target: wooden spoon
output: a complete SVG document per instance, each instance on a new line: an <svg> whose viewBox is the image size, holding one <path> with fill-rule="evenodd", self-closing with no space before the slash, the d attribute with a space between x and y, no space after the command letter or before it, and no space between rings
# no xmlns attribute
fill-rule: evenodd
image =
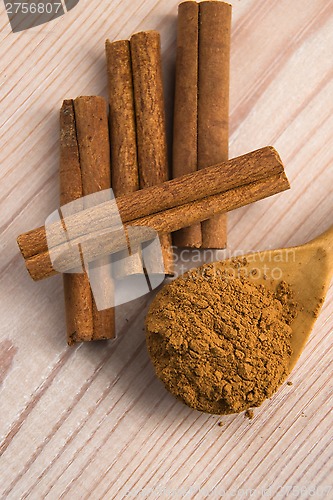
<svg viewBox="0 0 333 500"><path fill-rule="evenodd" d="M283 280L289 284L293 290L295 300L302 307L291 326L293 331L292 338L293 353L290 360L290 371L293 369L308 339L325 299L333 273L333 226L326 232L302 246L259 252L245 255L246 263L242 268L249 279L257 283L261 283L268 289L274 292L279 282Z"/></svg>
<svg viewBox="0 0 333 500"><path fill-rule="evenodd" d="M257 382L260 390L255 401L247 399L247 393L239 394L231 389L235 397L228 402L222 398L215 401L211 400L204 382L202 395L201 392L202 370L187 377L193 368L186 368L185 358L182 359L184 348L182 334L178 345L176 322L179 314L179 331L189 331L189 322L186 318L191 300L183 293L188 283L191 294L195 293L196 284L186 282L202 276L209 280L211 275L215 279L220 275L226 280L234 278L243 277L273 293L278 291L277 298L282 302L291 302L286 309L286 319L292 319L295 311L298 315L289 323L292 330L291 341L292 353L288 366L284 366L284 379L292 371L306 343L324 301L333 272L333 227L320 236L303 246L252 253L239 257L213 263L188 272L178 278L180 289L174 283L174 297L165 290L160 292L151 306L147 319L147 344L158 376L172 393L194 408L211 413L227 414L260 405L263 400L265 377ZM202 279L197 289L198 297L193 299L200 309L206 309L208 300L205 294L210 288ZM214 300L218 301L219 296L223 307L223 281L220 290L217 279L214 283L217 289ZM169 300L174 300L177 305L169 310L170 314L164 314L164 309ZM231 380L236 375L243 378L236 361ZM210 363L205 346L202 367ZM194 313L194 337L201 322L196 322ZM185 380L184 388L176 382L177 377L181 380ZM208 376L214 385L215 378L207 370ZM200 342L194 351L200 357ZM209 310L205 321L211 325ZM183 310L181 303L183 295L186 302ZM217 362L213 355L212 366L216 367ZM245 286L245 295L252 287ZM200 300L200 293L204 293L204 301ZM280 286L281 282L285 282L287 286ZM223 358L224 349L220 349L221 353ZM174 357L174 366L170 361ZM276 352L272 349L273 357Z"/></svg>

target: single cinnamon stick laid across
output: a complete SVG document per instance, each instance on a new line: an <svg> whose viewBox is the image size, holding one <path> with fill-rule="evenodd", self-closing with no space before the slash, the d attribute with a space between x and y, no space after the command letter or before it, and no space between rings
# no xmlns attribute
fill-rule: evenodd
<svg viewBox="0 0 333 500"><path fill-rule="evenodd" d="M276 150L272 147L268 146L217 165L205 168L158 185L117 198L117 206L123 222L128 222L132 220L159 212L230 190L283 172L284 168L281 160ZM86 234L91 234L96 226L99 231L109 227L113 224L110 216L113 206L112 202L102 204L68 218L72 231L72 238L77 238ZM45 228L44 226L19 235L17 239L20 250L25 259L44 252L48 250ZM57 241L61 244L66 242L66 238L62 240L62 234L58 234ZM187 221L183 221L184 227Z"/></svg>
<svg viewBox="0 0 333 500"><path fill-rule="evenodd" d="M136 119L137 135L137 145L139 168L139 176L140 188L144 189L159 184L168 180L168 166L164 98L162 76L161 58L160 35L155 31L147 31L134 34L130 39ZM160 238L164 262L165 274L173 276L173 257L171 236L165 233Z"/></svg>
<svg viewBox="0 0 333 500"><path fill-rule="evenodd" d="M139 172L137 154L137 145L136 122L134 103L134 94L130 42L126 40L111 42L107 40L106 45L109 109L110 139L112 146L111 150L112 188L116 197L132 193L139 189ZM120 261L117 266L116 278L132 274L143 273L142 262L139 254L135 254Z"/></svg>
<svg viewBox="0 0 333 500"><path fill-rule="evenodd" d="M174 130L173 177L226 160L228 156L229 73L230 47L231 5L215 0L197 3L193 1L180 3L178 15L177 54L175 100ZM206 221L201 225L185 229L174 235L175 244L181 246L209 248L222 248L226 247L227 225L226 215L222 215L212 220ZM190 158L190 163L184 163L184 157L187 153Z"/></svg>
<svg viewBox="0 0 333 500"><path fill-rule="evenodd" d="M165 232L165 227L170 227L170 232L185 227L188 222L192 223L204 220L213 215L232 210L289 188L289 184L280 159L274 148L268 147L229 161L224 164L202 170L135 193L131 196L123 196L116 200L123 222L129 225L136 225L139 217L142 222L149 220L154 222L152 228L160 232ZM86 221L87 211L73 216L77 225L72 234L72 247L87 239L90 243L90 254L95 258L105 254L105 248L109 248L106 242L108 238L107 231L105 231L105 241L94 241L94 234L98 236L98 231L113 227L109 212L115 207L107 202L102 205L93 209L97 212L93 216L91 211L88 218L91 234L87 229ZM39 280L55 273L53 268L48 250L26 259L26 266L33 279ZM69 260L71 266L77 265L76 261ZM219 183L220 176L224 180L223 187ZM193 190L193 185L198 186L198 190ZM136 198L133 206L133 199L134 194ZM174 219L176 212L178 219ZM111 239L115 236L112 232ZM37 235L41 232L39 228ZM255 191L255 196L251 197Z"/></svg>
<svg viewBox="0 0 333 500"><path fill-rule="evenodd" d="M79 152L74 111L74 105L72 100L65 100L60 112L60 202L61 206L81 198L83 195ZM64 273L63 278L66 316L67 330L67 341L69 345L74 344L76 340L87 341L91 340L93 333L93 313L92 296L88 277L86 273L70 274Z"/></svg>
<svg viewBox="0 0 333 500"><path fill-rule="evenodd" d="M184 227L184 220L191 224L205 220L223 212L230 211L286 190L290 188L288 180L283 172L221 193L204 198L138 219L125 224L125 227L132 226L139 226L143 227L142 236L145 228L149 240L150 228L162 234L178 230ZM111 233L85 240L85 257L89 262L106 255L123 250L125 245L121 234ZM29 258L25 262L30 275L35 280L40 280L51 276L57 273L52 266L49 253L45 252ZM78 260L70 254L65 253L61 260L61 265L69 269L78 265Z"/></svg>

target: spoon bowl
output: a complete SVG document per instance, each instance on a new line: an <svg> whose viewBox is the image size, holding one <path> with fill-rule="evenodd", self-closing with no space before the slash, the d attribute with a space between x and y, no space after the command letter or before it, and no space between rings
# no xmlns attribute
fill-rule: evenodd
<svg viewBox="0 0 333 500"><path fill-rule="evenodd" d="M244 265L240 267L247 278L258 284L263 284L266 289L274 292L281 281L285 281L293 291L293 298L300 306L297 316L291 324L292 332L292 353L289 366L290 371L293 369L310 335L325 299L333 273L333 225L329 230L306 244L300 246L252 253L244 256ZM229 265L227 260L223 265Z"/></svg>

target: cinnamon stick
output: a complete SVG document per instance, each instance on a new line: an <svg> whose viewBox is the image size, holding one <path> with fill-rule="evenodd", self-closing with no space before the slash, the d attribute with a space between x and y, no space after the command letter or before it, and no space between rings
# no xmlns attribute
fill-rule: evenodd
<svg viewBox="0 0 333 500"><path fill-rule="evenodd" d="M289 188L288 180L285 176L282 163L274 148L267 147L219 165L201 170L148 189L137 192L130 196L124 196L117 199L117 203L123 222L129 225L141 225L148 222L155 230L162 232L178 230L186 225L203 220L219 213L226 212ZM102 242L94 240L94 228L101 229L106 229L112 225L109 214L112 207L106 203L89 211L85 211L71 218L77 223L74 228L72 245L75 246L75 237L80 242L85 234L90 243L91 247L89 251L93 258L105 254L105 247L120 248L113 242L107 243L107 235ZM26 265L33 279L42 279L54 273L48 252L45 251L26 259ZM22 235L19 239L31 238L33 232ZM43 232L40 227L35 234L39 235ZM70 265L75 265L75 261L70 261ZM199 186L195 191L192 186Z"/></svg>
<svg viewBox="0 0 333 500"><path fill-rule="evenodd" d="M191 224L211 218L218 214L233 210L283 191L290 188L287 178L283 172L236 188L167 210L134 220L129 223L125 223L125 227L132 226L139 226L146 228L147 240L149 240L150 228L162 234L179 230L184 226L184 220ZM92 261L103 256L123 250L126 245L123 240L122 234L109 233L102 236L88 238L85 243L85 257L87 261ZM25 262L30 276L37 281L57 274L51 263L49 252L45 252L29 258ZM61 260L61 265L68 270L74 267L80 262L71 254L65 253Z"/></svg>
<svg viewBox="0 0 333 500"><path fill-rule="evenodd" d="M198 32L199 20L199 4L195 1L187 1L180 4L178 8L176 65L176 77L174 108L173 166L173 178L189 173L194 172L198 169L198 68L199 36ZM201 223L183 228L173 234L173 243L179 247L201 248L202 243Z"/></svg>
<svg viewBox="0 0 333 500"><path fill-rule="evenodd" d="M80 163L74 111L74 105L72 100L65 100L60 112L60 202L61 206L81 198L83 195ZM93 315L92 296L88 277L85 273L71 274L64 273L63 278L67 329L67 341L69 345L75 344L76 339L83 341L92 339L93 334Z"/></svg>
<svg viewBox="0 0 333 500"><path fill-rule="evenodd" d="M81 177L81 192L79 197L95 193L98 191L110 188L111 183L110 172L110 153L107 116L105 100L101 97L91 96L87 97L79 97L72 102L69 109L74 113L74 122L77 141L78 158ZM115 317L113 308L98 310L92 293L89 279L87 273L80 275L69 275L65 278L65 290L67 302L68 334L68 344L71 345L77 342L115 338ZM61 159L62 193L68 190L67 195L62 194L62 199L71 198L72 173L68 172L64 175L67 159L67 154L64 150ZM109 297L113 297L113 286L112 277L101 266L97 272L94 265L94 271L90 270L95 279L98 274ZM76 189L75 196L80 192L79 184L78 165L76 160L75 167L75 179ZM107 265L108 257L98 260L98 266ZM79 328L85 322L86 328ZM66 144L62 143L62 149L66 148Z"/></svg>
<svg viewBox="0 0 333 500"><path fill-rule="evenodd" d="M110 135L112 146L111 150L112 182L112 189L117 197L126 194L139 190L139 176L137 155L136 130L133 83L131 59L130 45L128 40L124 40L112 42L106 40L106 47L108 86Z"/></svg>
<svg viewBox="0 0 333 500"><path fill-rule="evenodd" d="M163 85L162 78L160 34L155 31L147 31L134 34L130 39L136 120L137 134L137 145L139 168L139 176L140 188L144 189L159 184L168 180L168 166L166 132ZM171 235L165 234L160 237L164 262L165 274L173 276L173 257Z"/></svg>
<svg viewBox="0 0 333 500"><path fill-rule="evenodd" d="M123 222L128 222L132 220L188 203L215 194L221 193L233 188L283 172L283 164L276 150L272 147L268 146L216 165L183 176L158 185L117 198L117 205ZM74 216L68 217L68 222L71 226L72 238L78 238L85 234L91 234L96 225L99 231L109 227L112 223L110 216L111 210L107 202ZM25 259L48 250L45 227L43 226L22 234L17 239L20 250ZM56 235L59 244L65 243L68 239L61 233Z"/></svg>
<svg viewBox="0 0 333 500"><path fill-rule="evenodd" d="M139 189L139 172L137 154L136 125L132 68L130 45L129 40L123 40L111 42L107 39L106 44L107 72L108 78L109 115L111 151L112 188L116 197L134 192ZM126 252L126 258L121 259L117 264L116 277L121 277L132 274L143 273L142 262L139 253L129 256Z"/></svg>
<svg viewBox="0 0 333 500"><path fill-rule="evenodd" d="M229 126L229 84L230 62L231 18L231 5L218 1L204 1L199 4L199 16L200 20L199 31L199 72L198 76L199 82L198 109L198 168L203 168L208 165L228 160ZM221 215L202 223L202 248L225 248L227 241L227 215Z"/></svg>
<svg viewBox="0 0 333 500"><path fill-rule="evenodd" d="M205 1L198 3L192 1L179 4L178 19L177 50L174 128L173 177L226 160L228 156L229 73L230 45L231 5L218 1ZM210 248L224 248L226 244L227 227L225 214L212 220L206 221L201 225L185 229L174 235L174 243L179 246ZM184 157L188 153L191 162L185 163Z"/></svg>
<svg viewBox="0 0 333 500"><path fill-rule="evenodd" d="M86 196L110 188L111 184L110 151L108 121L106 103L102 97L94 96L89 97L80 97L74 100L74 105L79 149L82 180L83 196ZM106 339L114 338L115 334L115 313L114 308L110 308L99 311L93 298L93 319L94 325L93 340ZM103 290L109 297L112 302L114 292L112 276L107 267L109 260L107 257L103 261L99 261L99 272L94 271L95 278L103 284Z"/></svg>

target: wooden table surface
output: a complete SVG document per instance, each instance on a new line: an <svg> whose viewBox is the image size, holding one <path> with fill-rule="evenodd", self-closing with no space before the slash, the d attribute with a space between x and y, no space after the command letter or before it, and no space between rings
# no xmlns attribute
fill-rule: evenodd
<svg viewBox="0 0 333 500"><path fill-rule="evenodd" d="M307 346L290 378L294 385L283 385L275 396L257 409L251 421L242 414L220 418L193 411L174 399L154 376L145 347L143 325L151 294L121 307L117 310L118 340L68 348L66 342L62 281L59 276L36 284L27 275L15 241L17 234L40 225L58 205L58 113L62 100L82 94L106 94L104 40L127 37L141 29L161 30L169 128L171 121L177 2L173 0L112 0L97 2L82 0L72 11L48 24L16 34L11 33L5 10L1 3L1 143L0 198L1 234L0 281L1 481L1 498L18 499L163 498L333 498L331 446L333 287L330 292ZM319 234L332 224L333 194L333 0L233 0L232 59L231 66L230 157L270 144L280 152L293 189L229 215L229 252L219 252L219 258L236 251L248 251L300 244Z"/></svg>

